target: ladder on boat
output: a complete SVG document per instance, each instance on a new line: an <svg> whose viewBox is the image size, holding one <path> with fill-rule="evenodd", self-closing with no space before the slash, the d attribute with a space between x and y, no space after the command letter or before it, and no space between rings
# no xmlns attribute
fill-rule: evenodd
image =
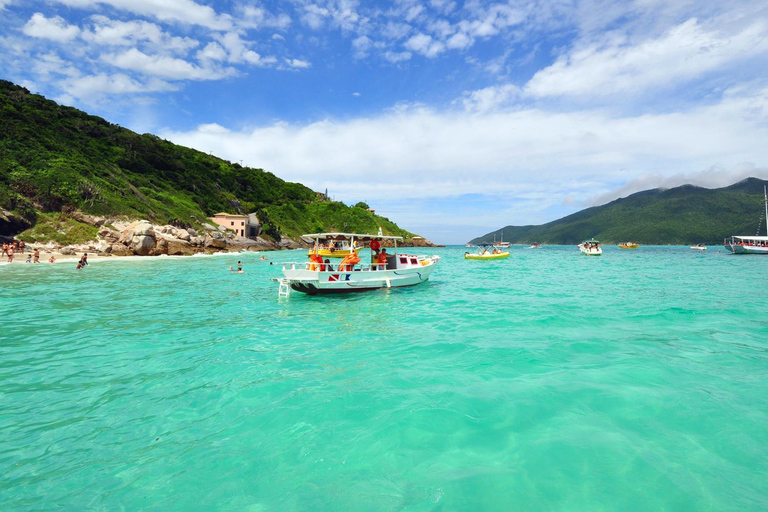
<svg viewBox="0 0 768 512"><path fill-rule="evenodd" d="M289 297L291 290L288 278L281 278L277 280L279 284L278 297Z"/></svg>

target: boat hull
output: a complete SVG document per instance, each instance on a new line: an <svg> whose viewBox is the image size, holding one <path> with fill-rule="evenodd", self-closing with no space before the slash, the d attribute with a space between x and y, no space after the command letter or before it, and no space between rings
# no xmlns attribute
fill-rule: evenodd
<svg viewBox="0 0 768 512"><path fill-rule="evenodd" d="M601 256L602 254L602 249L600 248L587 248L581 245L579 245L579 249L581 253L582 254L586 256Z"/></svg>
<svg viewBox="0 0 768 512"><path fill-rule="evenodd" d="M749 245L745 245L733 243L725 246L726 250L734 254L757 254L768 255L768 247Z"/></svg>
<svg viewBox="0 0 768 512"><path fill-rule="evenodd" d="M503 252L500 254L490 254L486 255L476 254L472 254L466 253L464 257L469 260L491 260L504 259L510 256L510 252Z"/></svg>
<svg viewBox="0 0 768 512"><path fill-rule="evenodd" d="M342 271L336 270L325 271L311 270L306 266L284 269L285 280L292 290L311 295L344 293L370 291L385 288L393 288L413 286L427 281L437 265L439 257L434 256L426 259L420 260L418 264L396 269L379 270L369 266Z"/></svg>

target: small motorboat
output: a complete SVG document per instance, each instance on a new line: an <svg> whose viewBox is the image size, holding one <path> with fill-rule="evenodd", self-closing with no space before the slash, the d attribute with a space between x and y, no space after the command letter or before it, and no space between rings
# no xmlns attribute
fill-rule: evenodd
<svg viewBox="0 0 768 512"><path fill-rule="evenodd" d="M635 242L626 242L618 244L620 245L617 246L622 249L637 249L639 244Z"/></svg>
<svg viewBox="0 0 768 512"><path fill-rule="evenodd" d="M600 245L600 242L594 239L589 239L591 240L586 240L577 246L583 255L592 256L602 256L602 249Z"/></svg>
<svg viewBox="0 0 768 512"><path fill-rule="evenodd" d="M703 251L707 250L707 246L703 244L697 244L690 246L690 249L693 250Z"/></svg>
<svg viewBox="0 0 768 512"><path fill-rule="evenodd" d="M510 255L510 251L502 251L497 247L490 244L482 244L478 246L478 253L473 253L465 252L464 258L470 260L491 260L508 258Z"/></svg>

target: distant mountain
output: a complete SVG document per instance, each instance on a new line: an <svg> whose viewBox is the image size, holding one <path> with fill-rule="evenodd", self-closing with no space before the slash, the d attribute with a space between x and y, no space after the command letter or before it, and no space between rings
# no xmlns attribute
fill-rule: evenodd
<svg viewBox="0 0 768 512"><path fill-rule="evenodd" d="M732 235L753 235L760 227L760 234L765 235L765 214L763 188L768 182L754 178L749 178L724 188L710 189L689 185L663 190L659 189L642 191L598 207L592 207L544 225L508 226L474 239L470 243L493 242L494 238L515 243L575 244L592 237L609 244L632 241L650 245L685 244L702 243L715 244Z"/></svg>
<svg viewBox="0 0 768 512"><path fill-rule="evenodd" d="M0 80L0 235L14 235L50 217L47 213L59 213L68 218L76 211L99 216L148 219L151 223L198 227L217 212L240 213L257 212L266 235L279 240L282 234L294 238L304 233L332 230L341 231L376 232L381 226L384 233L409 238L413 235L385 218L368 211L367 207L351 207L332 201L301 184L287 182L264 170L245 167L196 150L177 145L151 134L139 134L73 108L60 105L11 82Z"/></svg>

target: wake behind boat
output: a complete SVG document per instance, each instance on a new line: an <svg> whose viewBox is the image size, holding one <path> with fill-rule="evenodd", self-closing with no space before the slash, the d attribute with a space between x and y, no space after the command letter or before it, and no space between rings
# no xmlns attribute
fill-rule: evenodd
<svg viewBox="0 0 768 512"><path fill-rule="evenodd" d="M284 277L276 280L280 283L279 295L288 296L292 290L312 295L366 291L387 288L411 286L427 281L439 261L439 256L424 257L397 252L397 241L403 237L393 236L334 232L303 235L316 241L316 245L322 240L337 242L346 242L348 247L361 247L368 245L371 249L371 263L363 262L356 252L351 252L340 261L331 263L330 259L324 259L316 252L310 251L310 262L284 262L282 269ZM381 247L382 242L392 242L391 254L385 247Z"/></svg>
<svg viewBox="0 0 768 512"><path fill-rule="evenodd" d="M766 221L766 236L734 236L724 241L724 246L726 250L734 254L768 254L768 194L764 185L764 194Z"/></svg>

